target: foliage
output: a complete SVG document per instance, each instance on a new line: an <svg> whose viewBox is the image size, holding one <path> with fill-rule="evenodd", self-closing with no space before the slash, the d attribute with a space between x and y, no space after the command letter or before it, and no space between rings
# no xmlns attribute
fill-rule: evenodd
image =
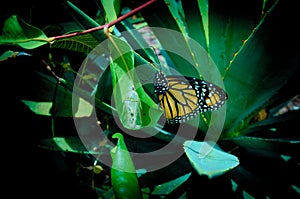
<svg viewBox="0 0 300 199"><path fill-rule="evenodd" d="M40 197L36 190L43 191L56 198L58 194L69 198L81 195L87 198L119 198L119 193L132 194L141 192L144 198L191 198L195 195L237 198L276 198L281 196L296 198L300 196L299 165L299 97L299 51L297 40L299 32L295 27L298 14L295 3L272 0L266 1L189 1L161 0L155 1L129 17L105 29L84 32L111 22L140 6L147 1L55 1L46 6L38 1L19 3L18 8L11 2L1 8L0 62L5 74L12 75L17 86L12 88L16 111L15 115L21 122L17 131L22 141L18 147L33 158L27 165L19 185L24 188L30 178L34 180L30 195ZM185 134L176 135L179 125L162 125L163 112L157 105L157 100L153 95L152 76L158 69L170 74L178 71L182 75L206 79L225 88L228 95L227 105L217 112L200 114L198 119L189 121L182 125L187 129ZM158 170L148 171L139 166L138 156L130 156L128 152L145 153L159 149L172 141L184 153L175 161ZM211 152L203 160L198 156L213 123L221 123L221 134ZM115 171L96 158L107 161L123 165ZM123 149L114 155L112 147L117 142ZM132 173L121 172L132 159L133 165L129 166ZM151 165L155 167L159 158L153 155ZM103 130L104 137L98 135L99 127ZM196 137L191 138L192 131L197 131ZM85 141L85 137L94 137L95 139ZM97 121L91 120L95 113ZM121 174L125 183L120 183ZM78 138L77 131L83 132Z"/></svg>

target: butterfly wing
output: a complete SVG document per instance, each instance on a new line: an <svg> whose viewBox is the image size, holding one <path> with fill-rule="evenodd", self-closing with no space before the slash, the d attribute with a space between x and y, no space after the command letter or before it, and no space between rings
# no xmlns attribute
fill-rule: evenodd
<svg viewBox="0 0 300 199"><path fill-rule="evenodd" d="M211 111L216 110L222 106L227 98L227 95L225 91L219 87L211 83L196 78L171 75L173 76L165 76L162 72L158 72L154 81L154 91L157 95L160 106L164 109L166 118L168 123L179 123L184 122L197 116L201 112Z"/></svg>
<svg viewBox="0 0 300 199"><path fill-rule="evenodd" d="M228 95L227 94L223 89L216 85L212 83L202 80L200 80L196 78L186 77L189 81L192 86L193 84L194 89L199 91L198 97L198 101L200 110L200 112L213 111L214 111L220 108L224 105L226 100L228 99Z"/></svg>
<svg viewBox="0 0 300 199"><path fill-rule="evenodd" d="M194 117L198 115L199 111L198 102L197 92L189 82L188 80L183 77L178 76L171 76L167 78L168 82L168 89L165 93L158 96L161 107L165 110L165 114L166 118L169 123L178 123L183 122Z"/></svg>

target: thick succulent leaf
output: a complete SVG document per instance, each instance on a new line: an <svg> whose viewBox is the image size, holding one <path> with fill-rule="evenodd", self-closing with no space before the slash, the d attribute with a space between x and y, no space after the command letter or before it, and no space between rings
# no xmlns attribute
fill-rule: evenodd
<svg viewBox="0 0 300 199"><path fill-rule="evenodd" d="M232 138L229 140L235 143L239 146L244 148L248 150L256 152L258 154L269 154L286 155L297 156L298 152L300 148L300 139L279 139L281 138L275 139L270 139L255 137L241 136L234 138Z"/></svg>
<svg viewBox="0 0 300 199"><path fill-rule="evenodd" d="M298 92L297 88L296 90L295 88L294 92L297 92L294 96L289 98L288 100L283 102L278 105L274 104L271 104L274 106L269 108L269 115L272 117L276 117L284 115L287 113L292 113L290 112L294 111L292 112L297 111L300 109L300 105L299 103L300 99L300 95L297 94ZM287 96L289 96L288 94ZM282 100L284 100L283 98Z"/></svg>
<svg viewBox="0 0 300 199"><path fill-rule="evenodd" d="M210 43L209 34L209 4L207 0L204 0L200 1L190 1L192 2L183 1L182 4L185 16L185 21L187 25L188 33L188 35L196 41L205 49L209 52L209 41Z"/></svg>
<svg viewBox="0 0 300 199"><path fill-rule="evenodd" d="M187 35L186 25L185 23L183 11L181 4L181 1L169 0L165 0L166 5L167 4L171 14L172 14L173 19L175 20L182 34Z"/></svg>
<svg viewBox="0 0 300 199"><path fill-rule="evenodd" d="M211 178L221 175L239 165L239 161L237 157L231 154L225 152L219 149L214 148L205 142L200 142L188 140L184 142L184 149L186 154L195 170L201 175L205 175ZM200 153L202 147L206 147L211 148L209 152L205 155L203 157Z"/></svg>
<svg viewBox="0 0 300 199"><path fill-rule="evenodd" d="M293 189L293 186L299 186L300 182L299 178L294 177L300 175L299 170L299 160L293 160L293 158L287 161L281 158L267 157L260 154L247 153L243 152L239 155L240 157L241 164L235 169L230 173L233 181L238 185L237 190L245 191L256 198L276 197L282 194L286 197L292 198L296 198L300 195Z"/></svg>
<svg viewBox="0 0 300 199"><path fill-rule="evenodd" d="M274 9L256 29L256 30L244 45L242 49L236 57L228 71L224 83L229 97L227 103L227 114L225 125L225 129L232 131L237 128L238 124L244 119L265 105L280 88L285 84L287 80L298 68L294 61L297 56L297 51L287 51L282 49L290 49L294 48L289 44L293 41L286 41L293 36L286 34L290 31L277 31L277 21L282 19L280 14L287 17L277 6ZM285 30L294 29L292 26L287 25ZM286 38L284 39L277 39L279 38Z"/></svg>
<svg viewBox="0 0 300 199"><path fill-rule="evenodd" d="M209 38L209 7L208 7L209 5L208 0L202 0L198 1L198 4L201 15L203 29L204 29L205 38L207 47L208 47L207 50L209 53L209 45L210 47L209 43L210 39Z"/></svg>
<svg viewBox="0 0 300 199"><path fill-rule="evenodd" d="M260 16L260 7L256 4L250 3L251 6L244 7L242 3L232 2L225 1L227 2L217 2L219 3L210 2L209 7L209 19L205 20L205 15L200 16L201 7L196 6L196 2L192 3L183 2L183 5L188 26L189 34L195 40L202 46L208 49L207 44L209 41L210 45L209 53L212 59L216 65L219 71L210 71L210 73L214 75L219 73L224 74L226 68L236 51L241 48L243 39L247 38L255 25L256 21ZM204 28L204 21L209 21L209 39L207 36L207 32ZM231 121L232 114L226 114L226 120ZM237 107L227 107L227 109L242 110ZM245 69L244 65L243 67L239 67L239 71ZM212 78L214 83L218 78ZM210 67L207 63L205 67L209 68ZM206 71L200 69L200 73ZM200 54L194 50L196 55ZM244 9L244 13L239 11ZM205 75L205 77L210 77L210 75ZM225 86L226 90L228 90L227 85ZM210 40L206 42L205 38ZM230 124L227 124L226 128ZM204 10L203 6L202 10Z"/></svg>
<svg viewBox="0 0 300 199"><path fill-rule="evenodd" d="M300 137L300 133L294 133L299 131L299 125L297 124L297 120L300 116L300 111L290 111L282 115L274 116L270 116L270 117L252 124L247 128L240 133L240 135L246 135L257 132L261 132L260 136L262 137L266 135L262 134L264 132L268 133L270 138L273 135L270 135L270 131L276 131L272 134L279 134L275 132L277 131L277 127L278 128L282 129L283 132L284 130L285 136L284 134L281 136L288 137L294 137L292 138ZM290 134L289 131L293 131ZM278 137L278 135L275 136ZM283 127L284 127L283 131Z"/></svg>
<svg viewBox="0 0 300 199"><path fill-rule="evenodd" d="M183 176L193 171L193 169L188 159L184 154L183 156L181 156L175 161L160 169L152 171L149 171L139 177L140 182L142 187L148 187L153 188L158 185L160 184L164 184ZM154 165L160 164L161 160L162 157L158 157L152 156L152 161L153 159L151 166L156 166ZM165 144L165 142L161 142L162 144L162 148ZM160 149L156 147L157 148L152 148L152 152L153 150L154 149ZM168 156L173 154L168 154L166 155ZM178 150L177 146L175 150ZM146 142L149 143L149 140Z"/></svg>
<svg viewBox="0 0 300 199"><path fill-rule="evenodd" d="M210 50L210 54L216 65L217 65L222 76L226 73L227 67L237 51L242 47L244 41L251 33L261 17L261 5L259 2L247 1L240 2L236 1L224 1L220 2L214 1L209 1L209 12ZM243 64L239 69L244 68Z"/></svg>
<svg viewBox="0 0 300 199"><path fill-rule="evenodd" d="M171 12L168 7L168 3L162 1L158 1L153 4L145 9L141 12L147 23L151 28L156 37L166 52L171 61L171 63L176 64L176 68L178 69L180 73L186 75L199 77L198 73L191 63L193 63L193 57L186 38L185 39L184 34L181 34L181 29L178 24L176 20L176 16L173 16ZM173 53L168 51L173 50ZM157 12L153 12L154 9ZM158 16L157 13L161 13Z"/></svg>
<svg viewBox="0 0 300 199"><path fill-rule="evenodd" d="M186 182L191 175L191 173L188 173L186 174L168 182L161 184L157 185L151 193L151 194L156 195L164 195L164 194L168 195L177 188L185 182Z"/></svg>
<svg viewBox="0 0 300 199"><path fill-rule="evenodd" d="M39 47L48 43L48 37L39 29L25 22L20 18L16 15L11 16L5 20L4 25L2 31L2 35L0 35L0 45L18 45L25 49L33 49Z"/></svg>
<svg viewBox="0 0 300 199"><path fill-rule="evenodd" d="M185 13L186 24L188 24L188 35L192 37L193 40L186 38L184 33L180 34L181 29L176 20L176 16L172 15L176 12L166 12L167 7L165 7L170 5L162 2L157 2L150 7L162 13L159 18L149 11L144 11L144 17L148 24L151 26L154 33L164 49L166 49L168 55L179 72L184 75L197 77L201 76L208 81L210 81L222 87L223 83L221 82L220 67L224 70L232 56L232 55L241 45L241 39L251 33L252 29L248 22L246 23L237 20L236 24L240 24L240 26L247 24L246 28L244 28L244 35L241 35L240 27L233 26L233 30L229 31L226 36L232 38L232 34L236 34L236 37L232 39L229 43L224 43L224 38L219 35L221 28L226 30L226 26L228 22L225 16L219 17L218 9L214 14L218 17L215 19L206 19L208 5L202 3L194 5L186 2L182 2ZM209 39L210 46L215 48L211 51L211 53L213 60L211 60L206 51L201 46L205 47L208 42L209 41L205 39ZM234 49L223 49L227 46L232 46L230 42L233 40L239 44L232 48ZM219 60L215 60L215 57L220 58L223 62L224 58L224 52L227 52L227 60L220 65ZM178 31L178 35L173 32L163 31L161 29L153 27L160 27ZM204 29L208 29L207 21L210 21L210 32L213 34L208 34ZM204 131L205 131L206 126L202 124L199 128ZM203 19L200 14L201 12L204 12ZM217 65L217 67L213 64L214 60ZM213 10L215 7L209 7ZM218 40L222 38L222 42ZM172 52L168 52L171 48ZM223 52L219 52L220 48ZM209 115L204 117L209 118ZM218 51L212 51L215 49Z"/></svg>
<svg viewBox="0 0 300 199"><path fill-rule="evenodd" d="M135 167L132 161L130 154L127 149L123 136L119 133L115 133L112 137L118 139L117 144L111 151L112 162L111 175L111 181L113 188L115 196L117 199L126 198L142 198L142 197L136 172Z"/></svg>
<svg viewBox="0 0 300 199"><path fill-rule="evenodd" d="M300 188L294 185L292 185L292 187L300 196Z"/></svg>
<svg viewBox="0 0 300 199"><path fill-rule="evenodd" d="M267 193L266 187L268 187L268 185L264 184L264 183L259 177L248 171L248 170L241 166L240 166L236 169L232 171L233 178L232 181L237 185L236 189L238 189L235 191L237 194L240 193L240 195L245 195L245 192L253 197L260 198L266 197Z"/></svg>
<svg viewBox="0 0 300 199"><path fill-rule="evenodd" d="M289 48L291 42L285 42L279 40L278 51L275 50L274 45L278 37L282 38L287 32L281 32L276 36L272 33L276 32L277 26L274 26L278 20L276 17L282 10L276 10L276 3L274 9L270 11L266 18L261 18L261 3L248 2L250 6L245 7L245 3L229 2L216 3L212 2L209 6L210 11L209 20L209 31L210 55L217 66L221 74L225 76L225 87L228 92L229 97L226 118L225 131L232 131L237 128L240 122L257 109L265 104L278 90L295 70L296 66L291 63L291 67L288 71L280 65L286 65L286 63L278 64L282 60L280 56L290 56L290 53L277 53L283 48ZM148 10L142 12L145 19L150 26L166 28L178 31L181 30L178 25L171 12L166 12L168 6L162 2L157 2L151 6ZM172 43L172 49L179 49L184 50L188 54L185 59L195 61L194 65L208 66L208 62L199 64L198 59L203 60L203 58L198 58L199 54L183 37L180 39L174 37L174 34L161 34L153 28L154 32L164 48L169 50ZM194 6L183 2L183 6L188 27L189 35L205 47L205 30L201 27L202 23L198 6ZM179 71L190 76L195 76L197 73L192 65L183 60L176 55L169 53L171 59ZM150 8L157 10L161 13L159 18L155 14L150 12ZM219 72L211 71L210 73L214 75ZM200 69L200 74L206 72ZM197 21L194 16L199 16ZM258 25L253 33L256 24L260 24ZM234 54L241 49L242 49L238 54ZM241 115L240 110L244 110ZM214 81L216 78L211 77ZM199 35L196 31L200 31ZM243 43L243 40L248 41Z"/></svg>

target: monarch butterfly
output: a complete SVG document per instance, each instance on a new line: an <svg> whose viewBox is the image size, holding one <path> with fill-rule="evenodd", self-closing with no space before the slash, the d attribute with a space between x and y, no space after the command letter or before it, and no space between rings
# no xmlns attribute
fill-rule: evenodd
<svg viewBox="0 0 300 199"><path fill-rule="evenodd" d="M181 123L196 117L200 112L213 111L219 109L225 102L228 98L227 93L221 88L212 83L206 81L191 77L173 75L167 76L162 72L156 72L154 82L153 84L154 88L154 93L156 94L161 107L164 109L166 118L168 123L172 124L177 123Z"/></svg>

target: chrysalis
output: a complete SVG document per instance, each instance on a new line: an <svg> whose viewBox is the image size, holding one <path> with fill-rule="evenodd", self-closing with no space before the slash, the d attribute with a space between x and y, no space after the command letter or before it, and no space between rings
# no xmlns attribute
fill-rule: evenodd
<svg viewBox="0 0 300 199"><path fill-rule="evenodd" d="M115 90L114 89L115 94L115 98L116 106L120 120L123 126L128 129L133 130L137 130L141 128L142 127L141 108L141 101L133 82L130 76L126 75L123 75L121 79L119 80Z"/></svg>
<svg viewBox="0 0 300 199"><path fill-rule="evenodd" d="M140 99L137 92L136 92L134 86L133 88L133 85L124 92L125 95L123 96L124 98L123 103L124 101L122 112L123 125L127 128L135 130L141 128L141 116L140 112L141 104Z"/></svg>

